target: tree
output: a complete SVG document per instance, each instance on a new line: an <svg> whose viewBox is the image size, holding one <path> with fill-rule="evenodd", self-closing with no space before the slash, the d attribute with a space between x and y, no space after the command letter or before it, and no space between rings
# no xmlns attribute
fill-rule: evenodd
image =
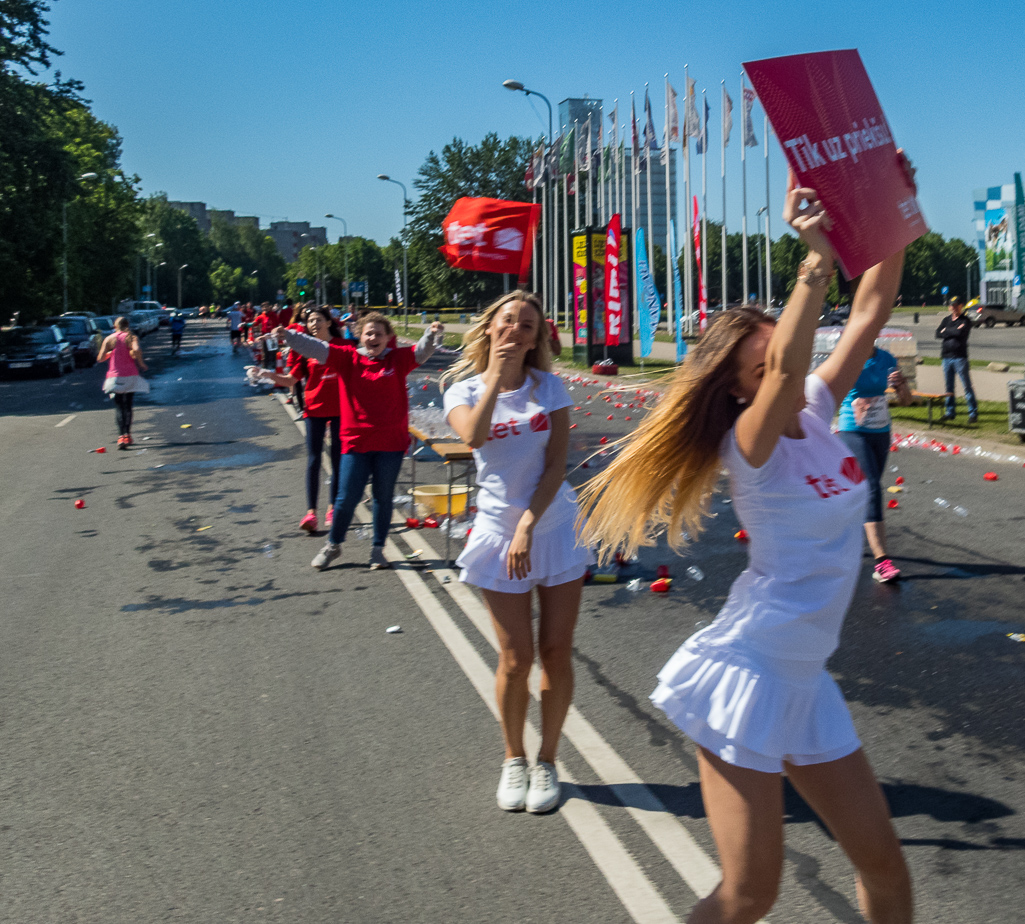
<svg viewBox="0 0 1025 924"><path fill-rule="evenodd" d="M5 0L0 5L0 75L7 75L15 68L22 69L33 75L37 73L36 67L50 67L50 55L57 56L63 54L46 42L48 21L43 18L45 13L49 11L49 5L41 0Z"/></svg>
<svg viewBox="0 0 1025 924"><path fill-rule="evenodd" d="M441 224L456 199L466 196L529 201L530 195L524 183L524 177L534 143L530 139L514 137L501 141L496 133L488 133L477 147L456 138L439 153L431 151L412 184L420 191L420 199L409 208L410 221L408 235L409 283L413 300L434 306L454 304L456 292L462 305L482 305L501 294L504 282L499 274L468 271L449 267L437 249L443 244Z"/></svg>
<svg viewBox="0 0 1025 924"><path fill-rule="evenodd" d="M208 275L214 255L208 238L201 232L195 219L184 212L168 205L166 193L157 193L147 199L144 204L141 225L143 252L140 258L140 274L144 257L153 267L153 277L158 299L170 303L177 301L177 284L179 267L187 264L188 272L183 274L183 307L209 302L212 292L211 282Z"/></svg>

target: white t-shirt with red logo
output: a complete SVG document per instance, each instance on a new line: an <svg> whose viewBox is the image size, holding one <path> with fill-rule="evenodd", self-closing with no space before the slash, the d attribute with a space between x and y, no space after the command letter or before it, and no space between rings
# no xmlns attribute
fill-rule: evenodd
<svg viewBox="0 0 1025 924"><path fill-rule="evenodd" d="M550 437L550 413L574 404L563 384L554 374L529 369L524 385L515 391L498 393L489 436L484 446L473 451L477 472L477 515L473 528L512 536L539 483L544 469L546 448ZM556 497L535 526L535 536L575 518L577 510L575 491L565 482ZM483 397L486 387L479 375L455 383L443 394L446 418L453 408L465 405L472 408Z"/></svg>
<svg viewBox="0 0 1025 924"><path fill-rule="evenodd" d="M824 381L813 373L806 380L807 407L799 414L804 439L781 437L768 461L761 468L752 468L740 454L733 429L724 439L721 456L729 472L734 508L749 537L749 565L733 584L728 599L714 622L687 642L689 648L728 645L788 660L825 660L837 647L842 622L851 600L861 564L867 488L861 468L844 443L829 428L836 404Z"/></svg>

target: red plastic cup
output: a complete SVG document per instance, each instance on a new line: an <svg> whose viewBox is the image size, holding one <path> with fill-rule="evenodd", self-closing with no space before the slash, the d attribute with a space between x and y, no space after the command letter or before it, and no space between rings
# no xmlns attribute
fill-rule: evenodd
<svg viewBox="0 0 1025 924"><path fill-rule="evenodd" d="M406 519L406 528L417 529L421 527L420 519L414 517L410 517Z"/></svg>
<svg viewBox="0 0 1025 924"><path fill-rule="evenodd" d="M74 503L75 509L84 509L86 506L85 501L81 499L77 499Z"/></svg>

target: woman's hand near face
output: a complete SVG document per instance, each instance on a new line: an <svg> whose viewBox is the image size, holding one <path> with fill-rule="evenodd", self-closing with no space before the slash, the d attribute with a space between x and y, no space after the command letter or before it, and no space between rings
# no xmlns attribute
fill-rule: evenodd
<svg viewBox="0 0 1025 924"><path fill-rule="evenodd" d="M492 338L489 360L485 375L487 379L496 380L501 377L503 372L511 372L516 370L522 362L520 354L521 349L518 343L513 339L515 332L515 327L511 325L502 330L498 336Z"/></svg>

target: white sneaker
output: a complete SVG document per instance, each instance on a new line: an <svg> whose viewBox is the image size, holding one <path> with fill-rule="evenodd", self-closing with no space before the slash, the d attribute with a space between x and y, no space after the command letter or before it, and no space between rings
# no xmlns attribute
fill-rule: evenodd
<svg viewBox="0 0 1025 924"><path fill-rule="evenodd" d="M539 761L529 770L529 786L525 808L528 813L544 813L556 808L560 800L561 790L555 766L550 763Z"/></svg>
<svg viewBox="0 0 1025 924"><path fill-rule="evenodd" d="M383 546L378 546L374 545L371 550L369 565L370 570L388 569L391 568L391 564L385 556Z"/></svg>
<svg viewBox="0 0 1025 924"><path fill-rule="evenodd" d="M341 553L340 545L327 542L312 560L311 566L318 570L323 570L327 568L333 560L339 557Z"/></svg>
<svg viewBox="0 0 1025 924"><path fill-rule="evenodd" d="M501 775L497 793L497 801L500 808L506 811L522 811L525 807L528 790L528 766L526 758L522 757L508 759L503 762Z"/></svg>

